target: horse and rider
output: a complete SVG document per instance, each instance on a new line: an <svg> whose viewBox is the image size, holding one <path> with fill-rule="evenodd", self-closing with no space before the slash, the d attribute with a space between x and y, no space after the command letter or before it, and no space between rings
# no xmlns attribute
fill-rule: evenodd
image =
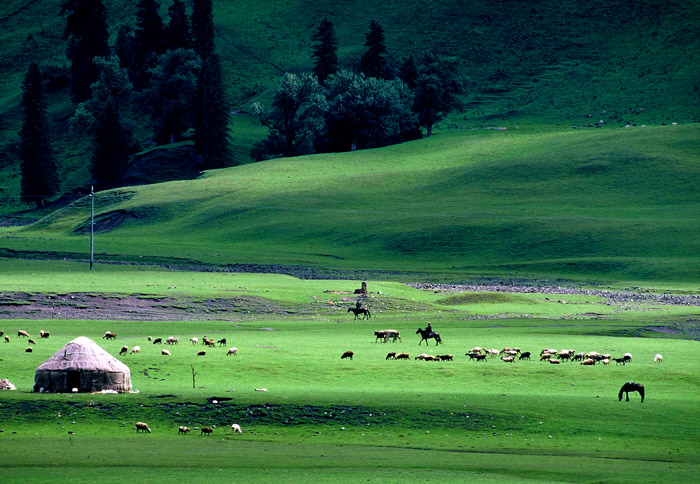
<svg viewBox="0 0 700 484"><path fill-rule="evenodd" d="M425 340L427 345L429 339L435 339L437 345L442 342L439 333L433 331L430 321L428 324L425 329L419 328L416 332L416 334L420 334L422 339L420 340L419 345Z"/></svg>

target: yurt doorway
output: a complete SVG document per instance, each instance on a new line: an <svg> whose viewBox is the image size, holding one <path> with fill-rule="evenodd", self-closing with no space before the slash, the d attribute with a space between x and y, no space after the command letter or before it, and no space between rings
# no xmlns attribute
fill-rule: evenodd
<svg viewBox="0 0 700 484"><path fill-rule="evenodd" d="M76 371L68 371L66 379L66 386L69 391L76 387L80 392L81 386L80 372Z"/></svg>

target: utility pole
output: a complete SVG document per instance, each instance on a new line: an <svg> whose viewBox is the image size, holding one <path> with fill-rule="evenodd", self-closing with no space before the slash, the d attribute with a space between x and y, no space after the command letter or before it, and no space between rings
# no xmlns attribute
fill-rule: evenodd
<svg viewBox="0 0 700 484"><path fill-rule="evenodd" d="M90 271L93 271L94 257L94 189L91 185L91 191L90 195L91 201L91 209L90 230Z"/></svg>

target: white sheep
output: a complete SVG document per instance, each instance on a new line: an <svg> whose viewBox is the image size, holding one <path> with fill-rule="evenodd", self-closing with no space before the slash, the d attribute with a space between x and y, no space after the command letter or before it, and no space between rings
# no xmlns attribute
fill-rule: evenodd
<svg viewBox="0 0 700 484"><path fill-rule="evenodd" d="M171 354L168 350L164 349L162 349L161 352L162 355L167 356L171 356Z"/></svg>
<svg viewBox="0 0 700 484"><path fill-rule="evenodd" d="M128 350L128 346L125 345L121 347L119 354L120 356L126 354L127 354Z"/></svg>
<svg viewBox="0 0 700 484"><path fill-rule="evenodd" d="M661 363L663 360L663 358L661 354L656 354L654 357L654 363Z"/></svg>
<svg viewBox="0 0 700 484"><path fill-rule="evenodd" d="M194 345L198 345L198 338L196 337L192 337L191 339L190 337L190 342Z"/></svg>
<svg viewBox="0 0 700 484"><path fill-rule="evenodd" d="M134 346L131 351L130 354L136 354L140 353L140 346Z"/></svg>
<svg viewBox="0 0 700 484"><path fill-rule="evenodd" d="M137 432L144 432L151 433L151 430L147 424L148 423L142 422L136 422L135 427Z"/></svg>
<svg viewBox="0 0 700 484"><path fill-rule="evenodd" d="M232 355L237 356L237 349L236 347L233 347L229 348L226 354L226 356Z"/></svg>
<svg viewBox="0 0 700 484"><path fill-rule="evenodd" d="M239 424L235 423L234 422L231 426L233 433L242 433L242 430Z"/></svg>

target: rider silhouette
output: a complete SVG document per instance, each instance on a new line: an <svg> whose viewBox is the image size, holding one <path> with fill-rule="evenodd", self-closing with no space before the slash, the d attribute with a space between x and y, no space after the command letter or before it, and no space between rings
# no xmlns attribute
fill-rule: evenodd
<svg viewBox="0 0 700 484"><path fill-rule="evenodd" d="M425 333L429 336L433 334L433 330L432 329L431 324L429 321L425 331L427 332Z"/></svg>
<svg viewBox="0 0 700 484"><path fill-rule="evenodd" d="M362 304L360 300L358 299L356 302L356 309L360 309L362 308Z"/></svg>

